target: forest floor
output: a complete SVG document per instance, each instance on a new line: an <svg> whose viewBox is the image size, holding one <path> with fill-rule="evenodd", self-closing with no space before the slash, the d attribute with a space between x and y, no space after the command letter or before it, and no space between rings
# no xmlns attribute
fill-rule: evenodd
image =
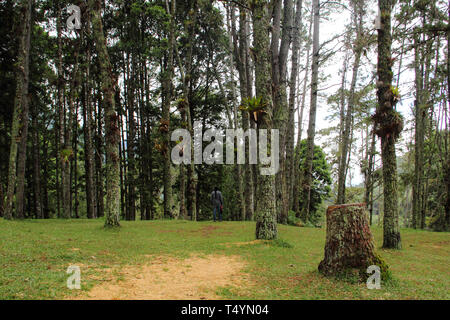
<svg viewBox="0 0 450 320"><path fill-rule="evenodd" d="M402 251L381 250L382 230L377 227L373 228L377 250L389 265L394 280L383 284L381 290L368 290L365 284L327 278L318 273L317 267L323 256L325 229L279 226L279 240L271 242L254 241L255 222L227 222L151 221L121 222L122 227L118 229L103 229L103 221L75 220L43 220L7 221L0 219L0 299L450 299L450 234L408 229L401 229L403 247ZM67 288L67 280L71 275L66 273L69 266L79 266L81 273L81 290L71 290Z"/></svg>

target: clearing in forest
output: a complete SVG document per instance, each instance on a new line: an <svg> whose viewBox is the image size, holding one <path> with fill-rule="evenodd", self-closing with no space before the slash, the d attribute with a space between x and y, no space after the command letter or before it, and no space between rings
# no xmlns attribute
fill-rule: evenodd
<svg viewBox="0 0 450 320"><path fill-rule="evenodd" d="M450 233L407 229L401 229L403 250L382 250L383 230L375 224L371 227L376 251L388 263L394 281L388 283L382 282L380 290L369 290L365 283L357 283L325 277L318 270L319 263L324 259L324 247L326 240L326 229L279 225L279 241L255 241L255 222L197 222L173 220L135 221L121 221L121 229L103 229L103 220L65 220L53 219L47 220L7 221L0 218L0 299L212 299L243 300L360 299L429 299L448 300L450 283ZM66 273L70 266L79 266L81 290L67 288L67 282L73 274Z"/></svg>

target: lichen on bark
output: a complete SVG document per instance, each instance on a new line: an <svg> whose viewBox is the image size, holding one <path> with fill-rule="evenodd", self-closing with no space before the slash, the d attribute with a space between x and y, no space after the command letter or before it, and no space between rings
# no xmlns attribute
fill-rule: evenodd
<svg viewBox="0 0 450 320"><path fill-rule="evenodd" d="M394 60L391 53L392 40L391 29L391 14L393 6L393 0L379 0L379 6L381 14L381 27L378 31L378 36L377 91L378 103L376 112L373 118L376 130L376 134L381 138L383 173L384 217L383 215L383 248L401 249L401 240L398 221L397 188L397 169L395 148L395 144L403 128L403 120L400 114L395 110L395 106L398 101L398 92L394 92L392 85L393 75L392 68Z"/></svg>
<svg viewBox="0 0 450 320"><path fill-rule="evenodd" d="M103 93L105 116L105 122L106 160L106 176L107 194L105 227L111 227L120 226L119 220L120 210L120 188L119 184L120 180L120 159L119 154L120 132L118 125L118 116L115 107L113 77L111 71L112 70L106 43L106 39L104 34L101 16L101 1L97 0L91 0L88 2L92 26L93 36L98 56L101 85L101 89Z"/></svg>

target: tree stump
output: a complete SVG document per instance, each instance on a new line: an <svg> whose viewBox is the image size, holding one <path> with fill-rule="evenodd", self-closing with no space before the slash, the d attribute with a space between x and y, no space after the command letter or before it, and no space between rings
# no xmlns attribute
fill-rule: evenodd
<svg viewBox="0 0 450 320"><path fill-rule="evenodd" d="M364 281L369 276L366 272L369 265L375 265L380 267L382 279L386 278L388 266L385 263L375 252L372 235L370 229L365 208L366 204L356 204L336 205L328 207L327 212L327 223L325 251L324 259L320 263L318 268L321 273L327 276L345 277L349 276L357 276L360 281Z"/></svg>

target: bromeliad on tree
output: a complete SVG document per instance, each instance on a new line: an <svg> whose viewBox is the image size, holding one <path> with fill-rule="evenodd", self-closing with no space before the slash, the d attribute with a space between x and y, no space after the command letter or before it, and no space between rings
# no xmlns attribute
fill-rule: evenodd
<svg viewBox="0 0 450 320"><path fill-rule="evenodd" d="M380 137L387 137L394 136L395 141L399 138L400 134L403 129L404 123L403 116L398 112L395 109L396 104L400 101L400 95L398 87L391 86L390 90L386 90L385 94L387 103L383 108L381 106L372 117L376 125L376 134Z"/></svg>
<svg viewBox="0 0 450 320"><path fill-rule="evenodd" d="M72 158L74 154L72 149L70 148L65 149L61 150L61 159L66 163L68 163Z"/></svg>
<svg viewBox="0 0 450 320"><path fill-rule="evenodd" d="M169 120L161 119L160 122L159 131L162 133L167 133L169 130L170 121Z"/></svg>
<svg viewBox="0 0 450 320"><path fill-rule="evenodd" d="M244 99L242 105L240 106L240 110L242 111L246 111L250 114L251 118L255 123L259 124L259 121L261 121L263 113L267 113L265 109L267 105L266 103L262 101L262 97L251 97L253 98L248 98Z"/></svg>

